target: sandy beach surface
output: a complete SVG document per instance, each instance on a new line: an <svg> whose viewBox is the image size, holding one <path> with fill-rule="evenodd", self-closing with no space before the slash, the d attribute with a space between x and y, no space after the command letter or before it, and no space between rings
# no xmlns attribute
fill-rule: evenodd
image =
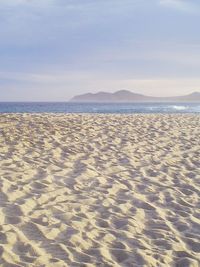
<svg viewBox="0 0 200 267"><path fill-rule="evenodd" d="M200 115L144 115L46 114L0 114L0 266L11 267L29 267L100 266L105 267L120 266L195 267L200 266Z"/></svg>

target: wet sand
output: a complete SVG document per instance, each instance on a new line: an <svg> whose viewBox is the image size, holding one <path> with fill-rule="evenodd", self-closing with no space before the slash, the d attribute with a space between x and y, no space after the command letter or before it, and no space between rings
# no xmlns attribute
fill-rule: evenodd
<svg viewBox="0 0 200 267"><path fill-rule="evenodd" d="M200 115L129 115L31 114L0 114L0 265L8 267L45 266L51 267L75 266L139 266L164 267L168 266L185 267L196 267L200 265Z"/></svg>

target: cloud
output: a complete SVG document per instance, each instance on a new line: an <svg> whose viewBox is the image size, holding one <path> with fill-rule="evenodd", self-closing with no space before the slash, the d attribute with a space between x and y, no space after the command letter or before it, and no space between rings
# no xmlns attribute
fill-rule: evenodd
<svg viewBox="0 0 200 267"><path fill-rule="evenodd" d="M20 82L36 83L45 84L56 84L67 83L67 82L75 80L75 79L84 80L91 78L89 74L85 72L73 72L67 71L69 72L53 73L39 73L11 72L0 72L0 79L3 80L13 81Z"/></svg>
<svg viewBox="0 0 200 267"><path fill-rule="evenodd" d="M51 5L57 2L55 1L57 0L41 0L43 1L35 0L1 0L0 3L1 8L3 6L12 7L21 6L19 7L24 6L39 6L41 7Z"/></svg>
<svg viewBox="0 0 200 267"><path fill-rule="evenodd" d="M50 82L53 80L43 76L46 81L45 83L40 83L36 84L31 82L32 78L28 76L27 81L18 83L15 82L6 84L0 85L1 95L1 101L66 101L75 95L90 92L96 92L104 90L104 91L113 92L121 89L125 89L130 90L137 93L142 93L147 95L156 96L167 96L188 94L194 91L199 91L200 85L200 79L165 79L167 78L149 79L103 79L94 75L94 76L91 75L90 79L84 78L81 82L81 87L80 84L80 80L77 74L74 72L73 78L67 77L62 81L61 81L56 84L57 77L54 77L55 79L54 83ZM41 80L41 77L37 77L37 81ZM19 77L21 81L22 77L23 76ZM30 82L29 84L28 79Z"/></svg>
<svg viewBox="0 0 200 267"><path fill-rule="evenodd" d="M0 3L1 6L28 6L37 7L52 6L74 8L84 8L93 7L91 8L102 6L102 5L111 6L114 8L118 5L122 6L133 5L137 4L139 0L126 0L123 2L120 0L100 0L102 1L96 0L69 0L1 0Z"/></svg>
<svg viewBox="0 0 200 267"><path fill-rule="evenodd" d="M175 9L183 12L192 13L199 13L200 9L200 6L196 4L196 3L190 0L160 0L159 3L162 7L163 6Z"/></svg>
<svg viewBox="0 0 200 267"><path fill-rule="evenodd" d="M130 6L133 7L137 1L126 0L124 4L122 4L121 0L104 0L100 1L84 0L41 0L0 0L0 45L3 44L7 45L12 44L22 44L29 45L52 42L52 40L58 43L58 40L64 37L68 38L68 35L73 34L72 37L76 38L76 31L80 29L80 35L85 29L88 31L95 27L97 23L101 29L105 24L109 26L113 20L118 19L118 15L123 16L126 10L129 10Z"/></svg>
<svg viewBox="0 0 200 267"><path fill-rule="evenodd" d="M4 95L4 99L31 99L32 94L37 94L37 100L48 98L47 100L59 100L64 96L69 97L73 95L89 91L108 90L112 91L123 88L131 89L148 94L158 93L165 94L165 90L170 93L182 94L181 90L200 88L200 81L192 82L192 78L199 77L200 57L200 38L197 33L197 29L199 22L199 16L193 16L199 7L199 0L109 0L0 0L0 97ZM188 84L180 78L188 77ZM190 19L186 19L182 14L190 15ZM172 78L181 80L176 82ZM49 91L53 93L49 97Z"/></svg>
<svg viewBox="0 0 200 267"><path fill-rule="evenodd" d="M200 79L171 79L161 78L155 79L157 78L153 79L130 79L108 80L99 80L98 85L102 87L100 88L105 88L105 90L111 91L115 91L119 89L127 89L137 93L142 93L147 95L156 96L174 96L179 95L188 94L194 91L199 91L200 85ZM92 87L92 82L91 83L90 87ZM94 82L93 86L95 86Z"/></svg>

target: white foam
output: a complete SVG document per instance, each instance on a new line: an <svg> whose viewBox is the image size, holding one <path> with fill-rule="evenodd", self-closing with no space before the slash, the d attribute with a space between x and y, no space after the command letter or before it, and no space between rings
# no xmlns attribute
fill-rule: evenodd
<svg viewBox="0 0 200 267"><path fill-rule="evenodd" d="M173 109L180 110L184 110L188 108L187 106L173 106Z"/></svg>

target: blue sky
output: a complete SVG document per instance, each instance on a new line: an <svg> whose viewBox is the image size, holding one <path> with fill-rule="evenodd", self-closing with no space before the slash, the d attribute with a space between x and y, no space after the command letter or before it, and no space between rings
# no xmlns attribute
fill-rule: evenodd
<svg viewBox="0 0 200 267"><path fill-rule="evenodd" d="M200 91L200 36L199 32L200 18L200 0L195 0L0 0L0 101L66 101L74 95L87 92L108 91L112 92L121 89L126 89L145 94L163 96L185 94L195 91Z"/></svg>

